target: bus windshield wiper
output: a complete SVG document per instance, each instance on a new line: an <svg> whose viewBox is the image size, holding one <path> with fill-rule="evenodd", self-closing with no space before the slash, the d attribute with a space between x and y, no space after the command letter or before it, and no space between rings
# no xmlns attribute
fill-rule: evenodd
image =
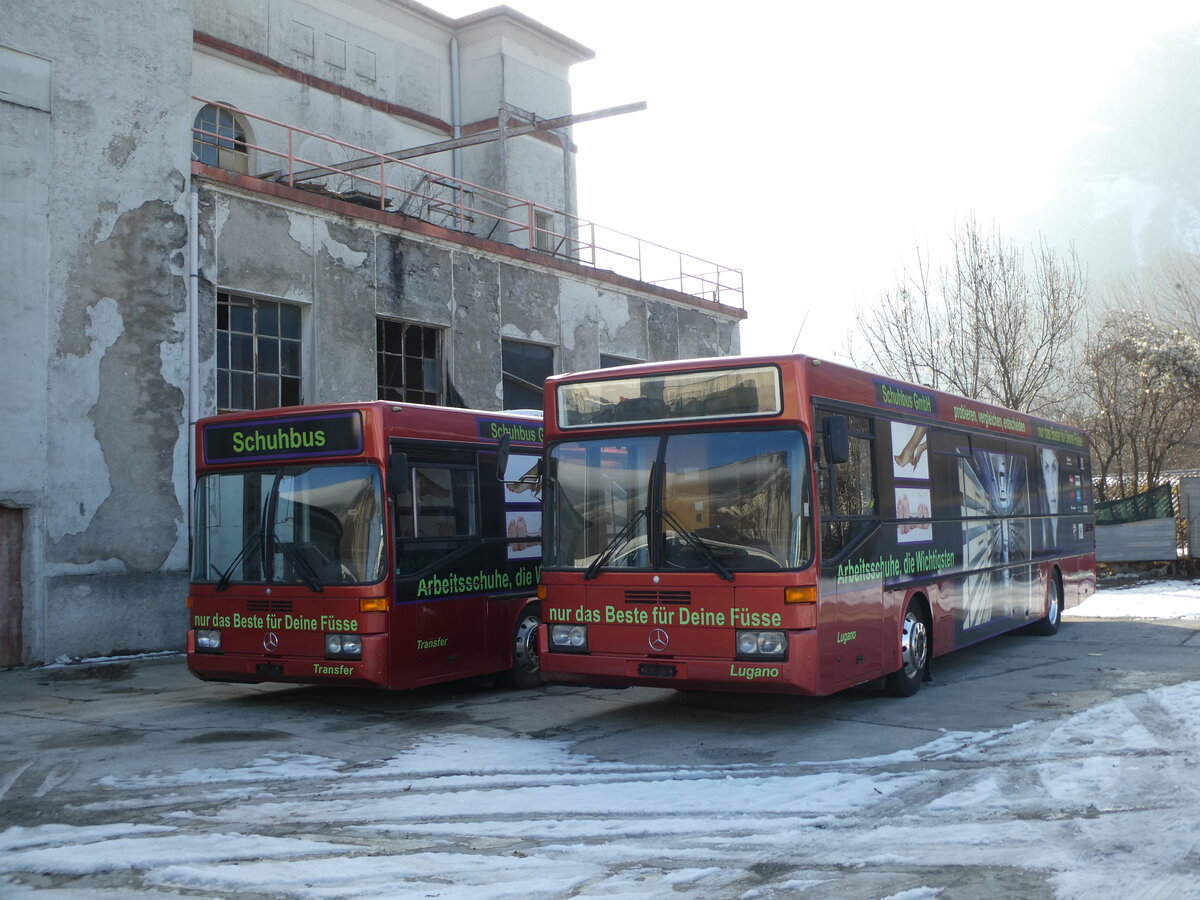
<svg viewBox="0 0 1200 900"><path fill-rule="evenodd" d="M323 592L323 584L313 566L296 547L293 542L280 541L276 538L275 543L292 562L303 583L312 591L318 593Z"/></svg>
<svg viewBox="0 0 1200 900"><path fill-rule="evenodd" d="M662 519L678 533L684 542L701 554L712 570L723 579L732 582L734 581L734 575L721 563L702 539L684 527L671 512L664 509L660 512Z"/></svg>
<svg viewBox="0 0 1200 900"><path fill-rule="evenodd" d="M584 572L583 577L587 581L597 576L598 571L611 557L615 551L632 533L636 525L647 513L647 508L642 508L631 518L625 524L594 559Z"/></svg>
<svg viewBox="0 0 1200 900"><path fill-rule="evenodd" d="M222 592L228 588L233 573L239 562L249 558L256 548L260 548L263 544L265 539L264 529L260 528L253 533L229 565L221 574L215 589Z"/></svg>

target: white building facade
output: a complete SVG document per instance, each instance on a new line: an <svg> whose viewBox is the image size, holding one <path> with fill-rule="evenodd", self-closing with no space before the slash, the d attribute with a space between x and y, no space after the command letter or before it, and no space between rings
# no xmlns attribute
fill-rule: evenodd
<svg viewBox="0 0 1200 900"><path fill-rule="evenodd" d="M677 255L671 267L696 273L673 282L619 272L628 252L577 217L570 129L520 133L531 122L572 114L568 68L592 56L585 47L504 6L455 20L408 0L331 0L316 6L293 0L61 0L40 4L0 2L0 374L0 665L182 647L186 618L190 419L224 410L380 398L494 409L531 405L544 375L624 362L737 353L741 274ZM484 142L399 160L409 149L474 136Z"/></svg>

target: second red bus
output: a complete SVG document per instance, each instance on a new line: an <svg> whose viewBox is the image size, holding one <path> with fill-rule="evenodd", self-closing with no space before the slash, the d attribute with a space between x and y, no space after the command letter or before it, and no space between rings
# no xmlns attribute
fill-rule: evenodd
<svg viewBox="0 0 1200 900"><path fill-rule="evenodd" d="M1016 628L1047 635L1057 630L1063 610L1095 591L1094 533L1087 438L1075 428L813 358L786 356L650 364L553 377L546 384L546 464L541 663L547 681L824 695L879 678L892 695L912 695L929 675L931 658Z"/></svg>

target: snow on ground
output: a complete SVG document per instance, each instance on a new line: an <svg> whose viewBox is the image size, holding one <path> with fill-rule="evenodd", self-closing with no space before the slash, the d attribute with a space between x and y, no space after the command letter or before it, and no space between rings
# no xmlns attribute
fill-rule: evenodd
<svg viewBox="0 0 1200 900"><path fill-rule="evenodd" d="M949 733L913 750L876 758L778 765L717 765L674 769L598 761L573 751L570 741L437 733L404 753L366 765L296 753L269 754L238 770L196 768L101 780L86 812L120 819L132 807L161 810L157 825L11 827L0 834L0 894L18 898L37 893L27 878L137 872L143 890L158 896L333 898L438 898L442 900L509 900L513 898L737 898L745 900L807 896L931 900L947 889L930 872L996 872L995 890L969 896L1199 897L1200 822L1200 681L1125 695L1069 716L984 733ZM1200 586L1174 582L1103 591L1068 614L1074 617L1200 618ZM54 895L76 898L95 895L60 886ZM1014 871L1029 879L1014 889Z"/></svg>
<svg viewBox="0 0 1200 900"><path fill-rule="evenodd" d="M1124 588L1102 590L1081 604L1065 612L1066 618L1135 618L1159 620L1200 618L1200 584L1180 581L1145 582Z"/></svg>

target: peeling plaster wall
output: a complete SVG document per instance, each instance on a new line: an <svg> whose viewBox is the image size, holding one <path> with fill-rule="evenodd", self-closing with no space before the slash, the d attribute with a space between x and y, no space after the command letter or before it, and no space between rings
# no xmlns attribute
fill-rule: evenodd
<svg viewBox="0 0 1200 900"><path fill-rule="evenodd" d="M376 397L375 322L379 315L442 329L450 379L466 404L483 410L502 407L501 341L507 338L554 347L556 372L598 368L601 354L646 361L734 354L738 349L737 320L646 293L623 291L583 275L577 276L494 253L322 210L206 183L202 187L202 351L207 412L213 412L215 297L217 289L300 304L305 313L304 401L332 403Z"/></svg>
<svg viewBox="0 0 1200 900"><path fill-rule="evenodd" d="M540 344L556 346L561 345L560 310L560 293L561 275L552 270L540 271L535 269L519 268L510 264L501 266L499 273L499 289L503 305L503 323L500 330L501 336Z"/></svg>
<svg viewBox="0 0 1200 900"><path fill-rule="evenodd" d="M375 399L377 377L375 351L376 335L375 317L376 234L371 230L354 224L314 217L315 247L315 290L320 302L313 308L312 325L314 353L319 361L316 373L316 397L329 397Z"/></svg>
<svg viewBox="0 0 1200 900"><path fill-rule="evenodd" d="M501 324L500 295L500 262L464 251L452 254L453 304L454 320L450 336L451 346L449 357L451 377L467 405L484 409L499 409L502 405L502 384L499 348L499 336Z"/></svg>
<svg viewBox="0 0 1200 900"><path fill-rule="evenodd" d="M186 241L184 220L164 201L150 201L119 216L108 237L86 248L70 273L49 375L55 409L61 414L52 428L48 464L62 490L48 529L52 547L48 559L59 569L89 570L98 560L117 560L120 571L148 572L185 566L184 556L171 554L186 547L178 528L187 514L171 478L184 405L186 370L179 365L164 365L163 345L182 344L186 296L181 278L172 276L169 259Z"/></svg>
<svg viewBox="0 0 1200 900"><path fill-rule="evenodd" d="M5 476L31 509L23 655L29 660L182 646L184 618L181 601L186 589L186 484L184 311L186 294L182 266L186 238L183 201L189 149L186 142L192 30L190 0L126 0L117 8L87 0L59 0L53 4L17 5L5 15L5 45L49 61L53 74L46 112L0 111L0 124L21 127L17 141L36 140L37 157L32 166L0 168L0 196L8 197L13 184L30 203L15 214L28 225L29 256L3 285L22 299L18 315L6 322L5 342L26 347L24 371L3 391L25 401L8 421L27 448L18 454L0 445L4 457L30 460ZM5 204L5 233L15 211Z"/></svg>
<svg viewBox="0 0 1200 900"><path fill-rule="evenodd" d="M36 105L25 106L0 101L0 308L3 312L0 339L0 418L6 425L0 431L0 506L22 509L21 622L0 622L0 629L24 648L24 659L31 658L30 646L42 633L43 586L37 572L42 551L43 492L46 479L46 424L47 392L45 362L48 347L49 251L50 238L49 203L50 161L44 150L51 136L50 96L54 65L47 59L34 59L16 50L0 48L5 74L19 67L28 71L23 100ZM4 43L18 43L5 36Z"/></svg>
<svg viewBox="0 0 1200 900"><path fill-rule="evenodd" d="M0 503L27 506L31 495L43 483L45 468L45 438L47 323L45 312L48 296L50 227L48 215L50 164L44 150L51 133L50 111L0 102L0 294L3 298L3 324L0 335L0 418L7 424L0 432ZM51 65L47 61L42 74L47 92L52 76Z"/></svg>

